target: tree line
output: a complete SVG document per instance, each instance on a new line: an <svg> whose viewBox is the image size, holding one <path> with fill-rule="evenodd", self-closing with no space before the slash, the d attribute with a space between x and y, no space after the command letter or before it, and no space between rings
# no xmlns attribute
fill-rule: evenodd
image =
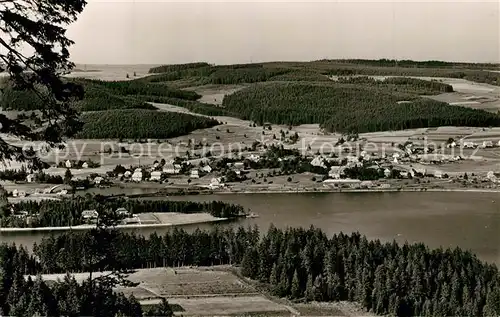
<svg viewBox="0 0 500 317"><path fill-rule="evenodd" d="M291 125L318 123L328 131L347 132L367 132L441 126L446 125L487 127L500 125L500 119L498 115L481 110L449 105L445 103L418 97L416 95L393 92L371 87L362 87L358 85L352 85L334 84L330 85L316 84L288 83L284 84L258 84L229 95L224 98L223 104L226 109L243 119L251 120L260 124L267 122Z"/></svg>
<svg viewBox="0 0 500 317"><path fill-rule="evenodd" d="M84 124L82 129L76 136L85 139L128 139L149 138L164 139L187 134L197 129L210 128L220 123L214 119L182 113L172 112L160 112L151 110L135 109L129 109L125 110L118 110L100 111L83 113L81 117Z"/></svg>
<svg viewBox="0 0 500 317"><path fill-rule="evenodd" d="M239 205L235 205L217 201L201 203L189 201L145 200L126 200L122 198L106 199L100 196L93 197L76 197L71 199L34 201L23 201L12 205L11 208L3 208L0 212L0 227L43 227L66 226L76 226L85 223L81 213L85 210L95 210L103 214L111 214L119 208L125 208L130 214L153 213L195 213L206 212L215 217L226 218L233 218L244 215L245 212L243 207ZM26 223L25 219L21 219L15 216L24 210L31 218L30 224Z"/></svg>
<svg viewBox="0 0 500 317"><path fill-rule="evenodd" d="M378 240L371 241L358 233L348 235L341 233L328 237L319 229L290 228L283 230L271 226L268 231L261 236L257 228L216 228L210 232L197 230L190 234L177 228L161 237L154 233L149 238L118 232L110 232L106 239L107 257L92 267L98 270L107 270L117 267L140 268L168 266L238 264L243 275L264 283L275 296L312 301L336 301L343 300L360 302L365 309L377 314L404 316L462 316L493 316L500 313L500 278L497 266L480 262L471 252L458 249L430 249L422 244L411 244L383 243ZM45 239L34 248L34 255L30 256L23 249L15 248L17 265L27 273L53 273L71 271L78 272L90 269L90 263L82 256L92 251L93 232L67 233Z"/></svg>
<svg viewBox="0 0 500 317"><path fill-rule="evenodd" d="M433 60L422 61L406 60L382 59L375 60L361 59L341 59L339 60L324 60L332 63L345 64L353 64L369 66L384 67L408 67L431 68L449 68L453 67L460 68L468 68L473 69L477 68L482 69L486 68L495 69L499 68L499 64L483 63L474 63L452 62Z"/></svg>
<svg viewBox="0 0 500 317"><path fill-rule="evenodd" d="M401 77L390 77L383 80L376 80L375 78L366 76L356 76L352 77L340 77L337 81L341 83L352 84L359 84L366 85L388 89L396 91L413 93L419 95L430 95L453 92L453 88L451 85L435 81L423 80L415 78Z"/></svg>
<svg viewBox="0 0 500 317"><path fill-rule="evenodd" d="M155 82L162 82L189 79L201 84L220 83L235 84L245 82L249 83L258 81L287 80L293 80L287 73L296 74L298 70L310 73L312 81L321 81L322 79L314 74L343 76L358 75L405 76L460 78L476 82L500 85L499 73L485 71L484 68L498 69L498 64L480 64L433 61L425 61L421 62L406 60L399 61L384 59L380 60L321 60L309 62L275 62L252 64L221 65L215 66L204 63L200 63L162 66L158 68L152 69L151 73L158 73L146 79ZM232 69L239 71L231 74ZM273 76L272 69L277 72ZM266 73L268 69L266 76L261 75Z"/></svg>
<svg viewBox="0 0 500 317"><path fill-rule="evenodd" d="M136 317L147 316L163 316L168 317L173 316L172 308L165 299L159 304L144 310L133 295L127 297L122 293L115 293L110 284L105 282L85 280L80 284L73 277L68 274L60 281L46 282L39 275L34 279L30 276L26 279L24 275L26 271L22 264L27 256L26 250L5 245L0 245L0 314L7 316L69 316L73 317L82 316L132 316Z"/></svg>
<svg viewBox="0 0 500 317"><path fill-rule="evenodd" d="M163 97L194 101L202 97L194 92L181 90L169 87L165 85L141 80L125 81L105 81L75 78L67 81L83 86L85 90L84 96L82 100L75 100L73 106L80 111L93 111L117 109L148 109L152 110L156 109L141 98L135 98L139 95L153 97ZM2 84L3 88L0 97L0 105L3 109L32 111L43 108L43 102L34 91L16 89L7 81Z"/></svg>

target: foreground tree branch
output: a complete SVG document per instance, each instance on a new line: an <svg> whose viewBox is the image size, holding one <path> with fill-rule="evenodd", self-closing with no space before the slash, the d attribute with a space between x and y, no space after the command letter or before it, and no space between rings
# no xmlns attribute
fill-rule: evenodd
<svg viewBox="0 0 500 317"><path fill-rule="evenodd" d="M0 5L0 72L7 72L9 76L0 79L0 108L5 104L1 101L10 93L28 90L32 92L32 96L41 100L41 106L37 115L40 119L37 125L28 125L19 120L10 118L4 114L0 114L0 162L11 160L25 162L34 169L40 168L41 163L35 155L29 155L19 146L12 145L5 141L2 135L6 135L29 141L44 141L51 147L60 146L64 138L73 136L81 128L82 124L78 118L78 113L72 106L73 101L83 99L84 92L82 86L62 80L62 75L66 74L75 66L69 59L69 47L74 43L65 36L67 25L74 22L86 5L86 0L1 0ZM24 51L32 52L28 56Z"/></svg>

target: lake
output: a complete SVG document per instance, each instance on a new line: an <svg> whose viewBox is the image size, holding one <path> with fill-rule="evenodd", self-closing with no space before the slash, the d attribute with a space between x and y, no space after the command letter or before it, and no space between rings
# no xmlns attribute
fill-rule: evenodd
<svg viewBox="0 0 500 317"><path fill-rule="evenodd" d="M357 231L372 239L379 239L383 241L414 242L422 242L431 247L459 247L470 250L483 260L500 265L500 193L458 192L393 192L391 193L334 193L282 194L229 194L186 196L175 196L166 198L173 200L192 200L197 201L218 200L239 204L259 215L259 218L245 219L224 225L236 226L241 225L247 226L257 224L262 230L266 230L271 223L280 228L291 227L308 227L312 225L320 228L330 235L342 231L346 233ZM35 242L39 242L46 233L3 233L0 237L2 241L30 246ZM130 229L148 235L156 229ZM191 226L185 228L189 230L196 227L209 228L211 225ZM155 230L160 234L170 229L161 228ZM166 199L160 197L151 199Z"/></svg>

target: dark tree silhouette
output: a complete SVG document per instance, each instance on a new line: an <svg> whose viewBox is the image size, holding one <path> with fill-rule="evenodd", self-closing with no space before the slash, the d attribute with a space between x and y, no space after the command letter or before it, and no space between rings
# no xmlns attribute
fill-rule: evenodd
<svg viewBox="0 0 500 317"><path fill-rule="evenodd" d="M39 118L43 124L41 128L36 130L16 119L11 119L4 115L0 115L0 132L5 133L28 140L44 140L51 146L59 145L63 137L74 135L81 125L77 117L77 113L71 105L71 101L83 98L83 90L80 85L62 80L61 76L69 71L74 65L69 59L69 53L68 48L74 43L65 36L65 27L76 20L77 16L82 12L86 4L86 0L1 0L0 5L0 72L7 71L9 76L7 80L2 83L2 94L8 89L14 92L29 91L42 101ZM36 168L40 161L33 155L25 155L20 147L9 144L0 138L0 161L13 159L30 163ZM32 54L25 54L22 48L26 48Z"/></svg>

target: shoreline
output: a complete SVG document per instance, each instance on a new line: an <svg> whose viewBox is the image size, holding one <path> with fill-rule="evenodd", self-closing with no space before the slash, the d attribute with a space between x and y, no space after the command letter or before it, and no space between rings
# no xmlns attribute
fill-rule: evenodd
<svg viewBox="0 0 500 317"><path fill-rule="evenodd" d="M500 189L490 189L468 188L452 188L448 189L440 188L420 188L416 189L408 188L388 188L384 189L351 189L307 190L302 189L298 190L272 190L250 191L216 191L209 193L200 193L200 195L233 194L291 194L298 193L296 194L311 193L374 193L397 192L464 192L487 193L500 193Z"/></svg>
<svg viewBox="0 0 500 317"><path fill-rule="evenodd" d="M78 226L50 227L39 227L29 228L11 227L0 228L0 233L21 232L30 232L65 231L69 231L78 230L76 231L88 230L98 228L94 225L80 225ZM219 222L228 221L230 218L217 218L209 220L204 220L188 222L172 223L146 224L119 225L112 227L118 229L141 229L152 228L173 227L185 225L202 224Z"/></svg>

